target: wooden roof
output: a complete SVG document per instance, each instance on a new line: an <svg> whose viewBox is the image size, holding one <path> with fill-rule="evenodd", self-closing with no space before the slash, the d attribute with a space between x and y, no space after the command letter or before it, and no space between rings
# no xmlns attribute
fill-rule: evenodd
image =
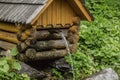
<svg viewBox="0 0 120 80"><path fill-rule="evenodd" d="M53 0L0 0L0 21L10 22L14 23L29 24L34 23L40 15L41 14L44 12L47 7L51 4ZM81 1L82 0L68 0L68 1L75 10L75 11L80 17L83 16L83 18L81 19L91 21L93 18L90 14L88 10L85 7Z"/></svg>

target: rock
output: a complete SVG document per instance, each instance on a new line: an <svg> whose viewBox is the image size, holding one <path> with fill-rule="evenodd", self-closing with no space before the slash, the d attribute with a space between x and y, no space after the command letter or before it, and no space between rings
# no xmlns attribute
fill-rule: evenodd
<svg viewBox="0 0 120 80"><path fill-rule="evenodd" d="M22 62L21 63L21 69L19 73L25 73L32 78L34 78L41 79L45 77L47 75L43 72L41 72L37 70L34 68L33 68L30 66Z"/></svg>
<svg viewBox="0 0 120 80"><path fill-rule="evenodd" d="M106 68L108 69L105 69L87 78L84 80L119 80L119 78L116 72L110 68Z"/></svg>
<svg viewBox="0 0 120 80"><path fill-rule="evenodd" d="M60 59L53 61L52 64L49 64L54 68L55 68L60 71L63 72L65 72L70 71L71 67L65 60L64 58L60 58Z"/></svg>

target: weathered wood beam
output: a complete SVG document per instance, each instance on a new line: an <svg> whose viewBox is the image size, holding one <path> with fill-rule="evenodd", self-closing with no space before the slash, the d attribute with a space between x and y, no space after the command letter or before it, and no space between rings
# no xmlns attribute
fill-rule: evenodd
<svg viewBox="0 0 120 80"><path fill-rule="evenodd" d="M67 56L67 50L66 49L58 50L54 50L46 51L38 52L34 49L28 49L25 54L22 53L17 56L16 59L17 59L21 61L27 62L28 61L41 60L45 60L48 59L46 60L51 59L61 58L64 57L66 54Z"/></svg>
<svg viewBox="0 0 120 80"><path fill-rule="evenodd" d="M18 33L17 37L19 41L24 41L28 39L28 37L32 37L34 39L38 40L51 39L60 39L61 37L60 33L62 30L62 32L66 37L68 34L68 28L61 29L57 28L52 28L54 29L38 29L37 31L32 29L27 29L23 32Z"/></svg>
<svg viewBox="0 0 120 80"><path fill-rule="evenodd" d="M14 43L18 43L19 41L18 42L16 34L11 33L2 31L0 31L0 39L3 40Z"/></svg>
<svg viewBox="0 0 120 80"><path fill-rule="evenodd" d="M67 24L63 25L61 24L57 24L54 26L51 24L47 25L46 27L42 25L37 26L37 30L48 29L67 29L71 27L71 24Z"/></svg>
<svg viewBox="0 0 120 80"><path fill-rule="evenodd" d="M50 39L61 39L62 38L60 32L61 34L61 30L62 32L65 36L66 38L68 34L68 29L59 29L55 30L53 29L51 30L46 30L36 31L35 35L37 40Z"/></svg>
<svg viewBox="0 0 120 80"><path fill-rule="evenodd" d="M5 50L9 50L17 46L15 45L17 44L8 43L10 42L2 41L0 39L0 48L4 49Z"/></svg>
<svg viewBox="0 0 120 80"><path fill-rule="evenodd" d="M39 51L42 50L55 49L59 49L63 48L61 49L66 48L64 43L66 43L62 40L51 40L49 41L40 41L38 42L34 45L29 45Z"/></svg>
<svg viewBox="0 0 120 80"><path fill-rule="evenodd" d="M18 45L18 49L21 53L22 52L26 50L26 48L30 47L36 49L38 51L44 50L57 49L62 49L67 48L65 46L65 42L62 40L51 40L47 41L38 41L34 44L27 45L26 43L22 43Z"/></svg>
<svg viewBox="0 0 120 80"><path fill-rule="evenodd" d="M29 49L26 51L26 55L29 59L34 60L39 60L52 59L64 57L67 53L66 49L60 50L47 51L41 52L36 52L36 50L34 49Z"/></svg>
<svg viewBox="0 0 120 80"><path fill-rule="evenodd" d="M17 33L19 31L15 25L13 24L8 24L0 22L0 30L8 31L9 32L13 32Z"/></svg>

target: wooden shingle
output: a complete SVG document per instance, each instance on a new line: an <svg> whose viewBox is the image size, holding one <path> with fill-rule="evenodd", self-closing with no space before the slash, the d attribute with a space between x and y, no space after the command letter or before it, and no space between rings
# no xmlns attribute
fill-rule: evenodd
<svg viewBox="0 0 120 80"><path fill-rule="evenodd" d="M15 23L24 24L34 24L35 22L44 11L48 8L50 4L52 4L53 1L57 1L55 0L0 0L0 21ZM89 12L85 7L81 0L66 0L65 2L67 1L71 6L76 14L83 20L85 20L92 21L93 19L93 18L90 14Z"/></svg>

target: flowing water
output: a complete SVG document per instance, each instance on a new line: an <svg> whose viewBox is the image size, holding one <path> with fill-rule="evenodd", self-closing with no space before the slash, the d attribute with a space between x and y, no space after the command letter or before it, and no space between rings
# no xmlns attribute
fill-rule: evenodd
<svg viewBox="0 0 120 80"><path fill-rule="evenodd" d="M70 52L69 45L65 36L61 31L61 35L64 41L65 41L65 45L70 59L71 61L71 65L73 76L73 80L75 80L75 75L73 62L72 56Z"/></svg>

